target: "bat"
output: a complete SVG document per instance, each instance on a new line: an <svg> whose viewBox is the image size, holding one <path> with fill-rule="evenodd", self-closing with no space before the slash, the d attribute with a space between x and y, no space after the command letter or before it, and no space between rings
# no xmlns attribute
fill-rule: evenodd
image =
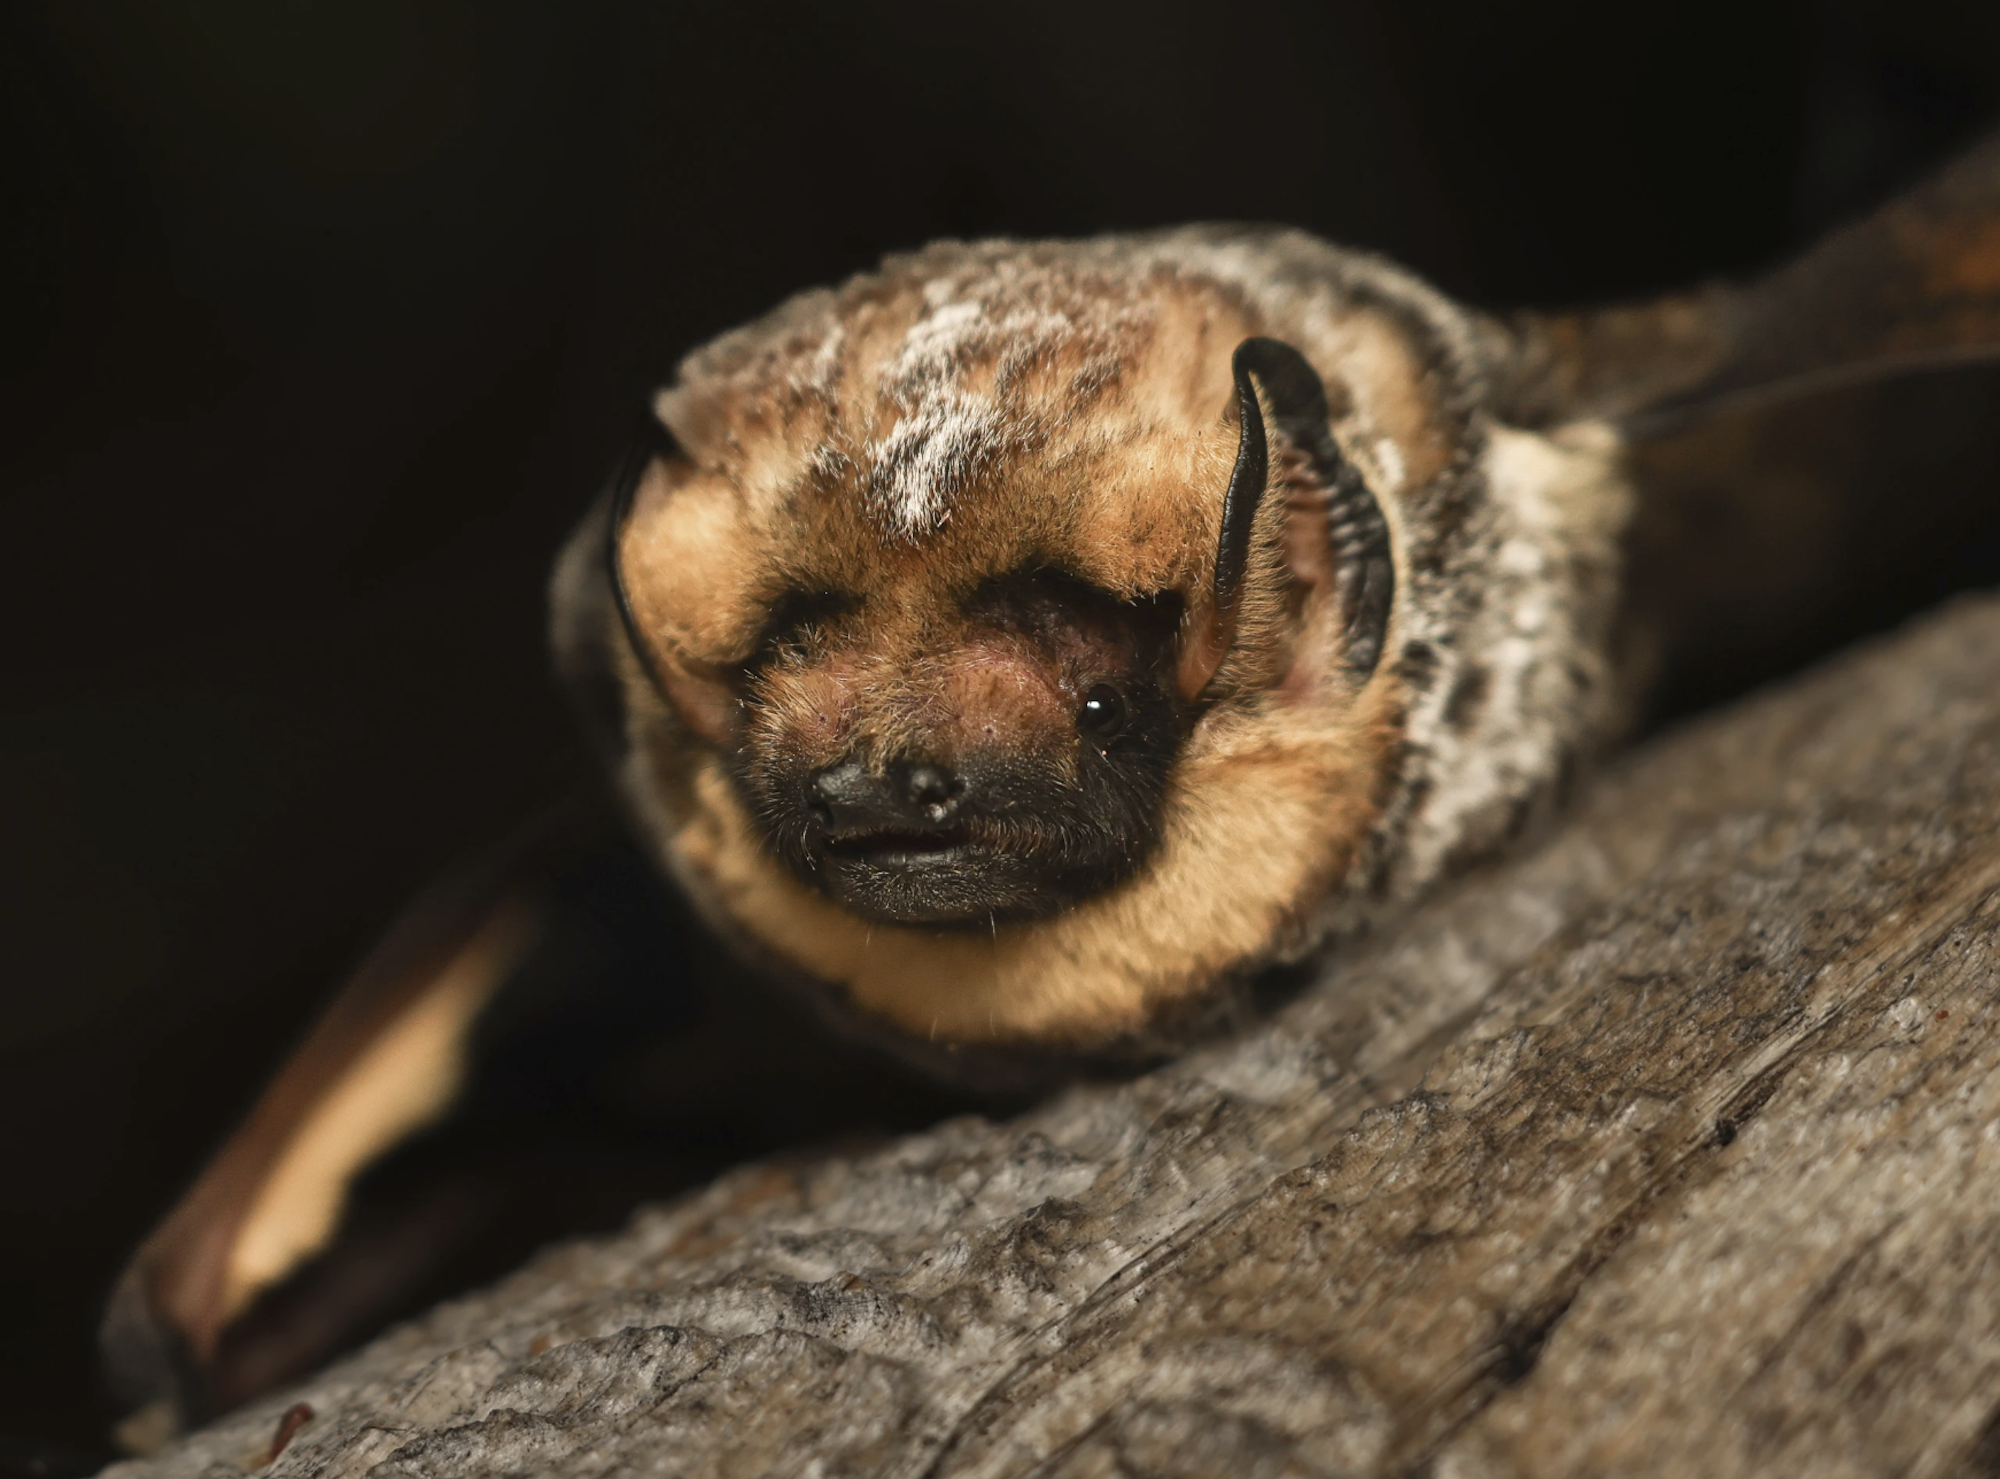
<svg viewBox="0 0 2000 1479"><path fill-rule="evenodd" d="M563 821L423 902L353 982L125 1272L104 1327L108 1366L156 1432L234 1402L306 1366L417 1289L465 1228L492 1222L529 1143L558 1171L579 1156L545 1128L602 1108L610 1079L671 1084L654 1122L742 1126L779 1098L812 1107L747 1139L718 1130L701 1153L640 1138L623 1197L745 1152L867 1122L915 1121L944 1103L882 1063L983 1093L1024 1093L1080 1073L1129 1071L1260 1010L1304 962L1400 915L1441 882L1519 843L1644 701L1648 650L1677 619L1671 571L1639 597L1629 573L1649 560L1643 446L1703 418L1921 368L2000 356L2000 140L1762 279L1585 311L1494 316L1456 304L1392 263L1288 230L1199 227L1081 241L940 243L790 303L693 353L645 411L625 465L558 557L551 596L554 657L599 752L625 831ZM630 1055L652 1039L698 1044L670 1072ZM551 1176L545 1200L572 1209L578 1177Z"/></svg>

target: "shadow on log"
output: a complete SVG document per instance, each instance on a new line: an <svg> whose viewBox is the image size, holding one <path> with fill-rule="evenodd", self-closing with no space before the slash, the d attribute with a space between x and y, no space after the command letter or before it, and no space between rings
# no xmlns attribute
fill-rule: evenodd
<svg viewBox="0 0 2000 1479"><path fill-rule="evenodd" d="M1535 853L1460 886L1397 933L1330 965L1324 983L1260 1029L1123 1088L1076 1090L1009 1124L961 1119L871 1155L748 1168L605 1239L551 1250L504 1283L441 1308L307 1382L114 1476L145 1479L258 1470L283 1416L303 1399L316 1414L263 1473L303 1476L524 1474L1193 1475L1995 1474L2000 1463L2000 601L1964 603L1907 634L1651 745L1599 780L1563 829Z"/></svg>

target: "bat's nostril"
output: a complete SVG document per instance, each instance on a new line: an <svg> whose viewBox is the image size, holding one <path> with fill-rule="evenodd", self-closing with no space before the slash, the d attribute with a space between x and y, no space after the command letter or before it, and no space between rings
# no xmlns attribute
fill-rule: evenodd
<svg viewBox="0 0 2000 1479"><path fill-rule="evenodd" d="M932 764L918 764L910 767L905 777L905 795L932 823L944 823L956 812L963 786L952 773Z"/></svg>
<svg viewBox="0 0 2000 1479"><path fill-rule="evenodd" d="M855 796L869 788L869 777L861 765L854 761L815 772L810 781L814 808L823 810Z"/></svg>
<svg viewBox="0 0 2000 1479"><path fill-rule="evenodd" d="M835 832L945 829L952 825L959 811L965 785L952 771L929 762L892 766L887 774L874 773L858 762L849 762L816 772L808 782L805 803L817 825Z"/></svg>

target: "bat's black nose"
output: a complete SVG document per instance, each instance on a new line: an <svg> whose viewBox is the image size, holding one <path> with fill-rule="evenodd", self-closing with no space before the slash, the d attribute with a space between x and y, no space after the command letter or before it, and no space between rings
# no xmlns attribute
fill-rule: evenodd
<svg viewBox="0 0 2000 1479"><path fill-rule="evenodd" d="M898 763L877 775L859 762L851 761L815 772L808 784L810 810L823 827L837 836L887 831L932 832L948 830L955 824L966 791L963 782L947 768L928 762Z"/></svg>

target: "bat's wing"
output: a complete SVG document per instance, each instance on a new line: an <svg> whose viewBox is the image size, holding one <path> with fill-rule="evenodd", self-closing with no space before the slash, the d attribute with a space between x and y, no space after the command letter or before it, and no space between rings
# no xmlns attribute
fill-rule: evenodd
<svg viewBox="0 0 2000 1479"><path fill-rule="evenodd" d="M130 1262L114 1293L102 1337L111 1378L123 1396L142 1401L174 1408L174 1419L194 1417L234 1394L217 1391L226 1335L270 1292L331 1247L345 1219L354 1181L386 1152L444 1118L466 1089L473 1027L546 928L544 893L511 856L455 879L418 904L365 963L274 1079L253 1110Z"/></svg>
<svg viewBox="0 0 2000 1479"><path fill-rule="evenodd" d="M1641 435L1672 429L1696 412L1828 387L1927 366L2000 358L2000 135L1996 135L1921 185L1757 282L1700 288L1651 303L1546 315L1521 314L1499 332L1497 405L1507 418L1534 425L1605 416Z"/></svg>
<svg viewBox="0 0 2000 1479"><path fill-rule="evenodd" d="M298 1375L392 1319L508 1269L552 1237L615 1226L638 1201L674 1193L741 1159L828 1134L900 1127L938 1116L942 1102L876 1062L830 1048L814 1023L746 975L672 894L613 822L571 816L459 876L418 903L356 975L278 1073L246 1119L132 1259L114 1292L102 1339L112 1385L142 1414L121 1433L135 1447Z"/></svg>

